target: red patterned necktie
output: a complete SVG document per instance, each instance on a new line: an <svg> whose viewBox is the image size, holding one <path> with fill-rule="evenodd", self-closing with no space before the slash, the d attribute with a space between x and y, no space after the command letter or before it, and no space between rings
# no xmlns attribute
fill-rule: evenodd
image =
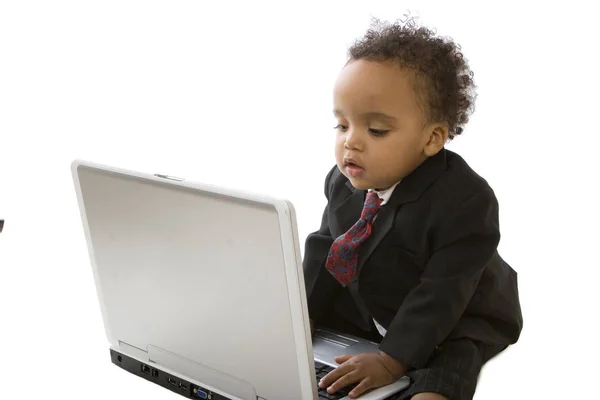
<svg viewBox="0 0 600 400"><path fill-rule="evenodd" d="M344 287L348 285L357 273L358 251L360 245L370 236L372 229L372 222L382 202L382 201L375 192L368 192L366 198L360 218L346 233L338 237L333 243L330 249L326 262L326 267L329 271L340 283Z"/></svg>

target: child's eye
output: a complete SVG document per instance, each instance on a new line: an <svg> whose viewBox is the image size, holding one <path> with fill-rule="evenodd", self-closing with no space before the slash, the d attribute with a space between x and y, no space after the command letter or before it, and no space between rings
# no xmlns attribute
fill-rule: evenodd
<svg viewBox="0 0 600 400"><path fill-rule="evenodd" d="M334 127L335 130L339 130L343 131L347 130L347 127L343 125L340 124Z"/></svg>
<svg viewBox="0 0 600 400"><path fill-rule="evenodd" d="M370 129L369 129L369 132L374 135L377 136L383 136L389 132L389 130Z"/></svg>

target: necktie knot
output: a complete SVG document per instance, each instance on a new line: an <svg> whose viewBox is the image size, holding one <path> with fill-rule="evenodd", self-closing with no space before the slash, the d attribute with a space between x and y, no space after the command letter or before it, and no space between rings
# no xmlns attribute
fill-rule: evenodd
<svg viewBox="0 0 600 400"><path fill-rule="evenodd" d="M365 220L368 222L372 222L383 200L374 192L368 192L366 198L360 218Z"/></svg>

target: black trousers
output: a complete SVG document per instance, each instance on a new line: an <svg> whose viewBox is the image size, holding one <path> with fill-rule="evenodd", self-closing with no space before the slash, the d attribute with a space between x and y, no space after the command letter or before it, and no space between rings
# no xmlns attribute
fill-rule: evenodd
<svg viewBox="0 0 600 400"><path fill-rule="evenodd" d="M411 379L411 384L407 389L391 398L395 400L408 400L418 393L429 392L440 394L451 400L472 400L475 393L481 369L485 363L505 349L507 346L493 345L488 345L465 338L448 340L435 349L430 359L424 368L410 371L406 374Z"/></svg>

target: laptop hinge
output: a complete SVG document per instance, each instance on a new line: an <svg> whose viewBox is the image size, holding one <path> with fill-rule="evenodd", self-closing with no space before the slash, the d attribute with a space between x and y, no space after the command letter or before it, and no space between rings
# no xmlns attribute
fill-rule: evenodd
<svg viewBox="0 0 600 400"><path fill-rule="evenodd" d="M137 347L131 345L122 341L119 341L119 350L123 352L125 354L133 357L141 361L149 361L148 354L148 352L144 350Z"/></svg>

